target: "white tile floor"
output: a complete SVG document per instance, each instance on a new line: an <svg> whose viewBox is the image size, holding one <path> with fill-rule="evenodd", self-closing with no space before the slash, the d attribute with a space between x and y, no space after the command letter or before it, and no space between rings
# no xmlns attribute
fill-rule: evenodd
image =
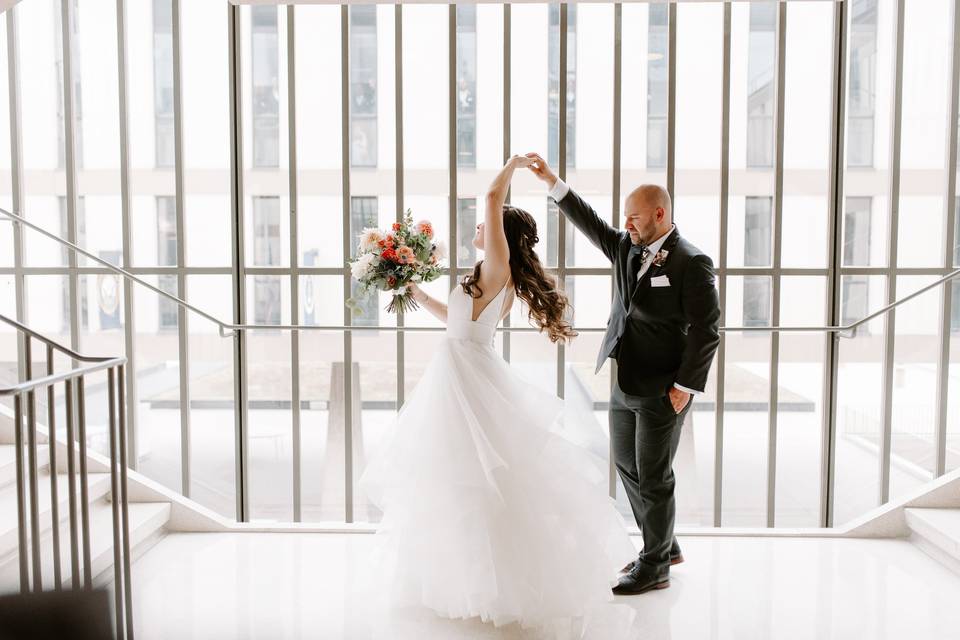
<svg viewBox="0 0 960 640"><path fill-rule="evenodd" d="M680 639L842 639L907 638L914 640L960 638L960 577L937 564L904 540L863 540L681 537L687 562L673 569L671 589L616 600L637 611L630 637L646 640ZM427 616L387 631L373 623L369 604L353 594L373 537L360 534L170 534L134 565L135 622L138 638L341 638L358 639L395 637L461 639L526 637L513 627L497 629L476 622L446 621Z"/></svg>

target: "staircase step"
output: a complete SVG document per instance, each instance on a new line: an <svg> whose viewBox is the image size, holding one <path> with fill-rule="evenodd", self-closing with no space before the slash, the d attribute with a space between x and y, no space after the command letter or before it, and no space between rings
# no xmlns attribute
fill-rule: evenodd
<svg viewBox="0 0 960 640"><path fill-rule="evenodd" d="M911 531L911 541L927 553L943 564L960 573L960 508L905 508L905 515L907 523Z"/></svg>
<svg viewBox="0 0 960 640"><path fill-rule="evenodd" d="M17 487L12 483L0 489L0 562L6 561L11 554L16 555L18 542ZM40 527L42 533L51 529L51 516L50 475L46 469L38 475L38 502ZM89 473L88 478L88 497L91 504L105 497L110 492L110 477L108 473ZM58 492L59 517L62 524L69 521L68 475L59 473L56 477ZM78 527L80 519L80 482L77 476L76 485L78 501L77 513ZM29 513L29 500L26 506Z"/></svg>
<svg viewBox="0 0 960 640"><path fill-rule="evenodd" d="M106 500L101 500L91 505L90 518L91 566L94 586L102 586L111 582L113 578L113 525L112 504ZM130 541L131 552L135 559L158 540L170 518L171 508L169 503L131 503L129 507ZM41 538L43 586L48 589L54 587L54 574L51 536L49 532ZM0 565L0 590L19 589L19 559L15 556ZM61 525L61 546L60 550L62 579L63 586L70 586L71 562L68 525ZM78 561L82 573L82 543L78 549Z"/></svg>
<svg viewBox="0 0 960 640"><path fill-rule="evenodd" d="M0 489L14 483L16 479L16 449L15 445L0 445ZM38 467L41 471L47 467L49 460L49 449L46 447L38 447ZM24 462L26 465L26 458Z"/></svg>

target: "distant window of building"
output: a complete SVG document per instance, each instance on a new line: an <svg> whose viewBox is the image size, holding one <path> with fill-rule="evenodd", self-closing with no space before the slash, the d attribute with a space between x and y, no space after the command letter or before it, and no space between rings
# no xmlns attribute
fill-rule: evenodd
<svg viewBox="0 0 960 640"><path fill-rule="evenodd" d="M477 216L476 198L459 198L457 204L458 245L457 250L459 267L471 267L475 265L477 259L476 250L473 244L473 240L476 234Z"/></svg>
<svg viewBox="0 0 960 640"><path fill-rule="evenodd" d="M355 239L365 227L378 227L378 198L369 196L351 196L350 237ZM353 324L361 326L376 326L379 322L379 305L377 291L371 291L364 295L358 295L357 282L351 279L351 296L357 303L361 310L360 314L353 316Z"/></svg>
<svg viewBox="0 0 960 640"><path fill-rule="evenodd" d="M865 266L870 264L872 214L872 197L847 197L844 218L844 237L843 266Z"/></svg>
<svg viewBox="0 0 960 640"><path fill-rule="evenodd" d="M278 40L278 8L274 6L252 6L251 11L251 26L252 30L251 47L253 143L253 163L255 167L276 167L279 163L279 63Z"/></svg>
<svg viewBox="0 0 960 640"><path fill-rule="evenodd" d="M745 223L744 266L770 266L772 261L772 197L747 197L745 203ZM744 276L743 313L745 326L766 326L770 325L771 307L771 290L772 282L769 276Z"/></svg>
<svg viewBox="0 0 960 640"><path fill-rule="evenodd" d="M351 5L349 9L350 29L349 37L350 95L350 117L351 167L377 167L377 134L377 28L376 5Z"/></svg>
<svg viewBox="0 0 960 640"><path fill-rule="evenodd" d="M774 109L775 97L774 84L776 59L775 54L775 40L777 3L751 3L749 21L747 112L747 167L767 168L773 166L774 144Z"/></svg>
<svg viewBox="0 0 960 640"><path fill-rule="evenodd" d="M155 163L157 167L173 167L175 160L174 125L173 49L172 30L172 0L153 0L153 54L154 98L155 150Z"/></svg>
<svg viewBox="0 0 960 640"><path fill-rule="evenodd" d="M649 4L648 36L647 79L647 165L650 168L665 168L667 163L668 59L668 6L664 4Z"/></svg>
<svg viewBox="0 0 960 640"><path fill-rule="evenodd" d="M548 163L556 167L559 163L559 153L560 79L559 75L560 61L560 4L549 4L548 57ZM576 164L576 131L577 25L577 6L571 3L567 5L567 36L566 115L566 165L573 168Z"/></svg>
<svg viewBox="0 0 960 640"><path fill-rule="evenodd" d="M851 7L851 22L849 52L849 98L847 112L847 164L852 167L869 167L873 165L876 94L877 56L877 0L853 0Z"/></svg>
<svg viewBox="0 0 960 640"><path fill-rule="evenodd" d="M456 90L457 116L457 162L459 167L476 167L477 87L477 34L476 5L456 5L457 34L456 43L457 51L456 62L457 86Z"/></svg>
<svg viewBox="0 0 960 640"><path fill-rule="evenodd" d="M177 235L175 198L171 196L158 196L156 200L157 222L157 266L177 266ZM158 300L158 326L161 331L176 330L178 325L178 311L176 302L159 295ZM163 291L172 295L178 296L177 275L164 274L159 276L158 287Z"/></svg>
<svg viewBox="0 0 960 640"><path fill-rule="evenodd" d="M280 199L275 196L253 197L253 266L281 266L280 215ZM281 278L270 275L257 275L254 277L255 319L256 324L279 324L281 320Z"/></svg>
<svg viewBox="0 0 960 640"><path fill-rule="evenodd" d="M62 333L70 333L70 314L71 310L69 288L69 280L64 277L61 289L61 323ZM76 218L77 233L76 238L76 244L81 247L86 248L86 228L85 201L83 196L79 196L77 201ZM89 328L88 309L88 298L83 276L80 279L78 294L80 309L80 327L84 330ZM60 227L60 237L66 239L70 238L69 229L69 222L66 197L57 196ZM71 252L67 247L61 245L61 261L63 266L68 266Z"/></svg>

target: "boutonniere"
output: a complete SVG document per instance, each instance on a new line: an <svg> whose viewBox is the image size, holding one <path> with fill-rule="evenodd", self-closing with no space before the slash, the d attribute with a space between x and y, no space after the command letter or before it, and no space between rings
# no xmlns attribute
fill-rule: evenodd
<svg viewBox="0 0 960 640"><path fill-rule="evenodd" d="M652 264L653 266L662 267L664 264L669 254L669 251L660 249L654 257Z"/></svg>

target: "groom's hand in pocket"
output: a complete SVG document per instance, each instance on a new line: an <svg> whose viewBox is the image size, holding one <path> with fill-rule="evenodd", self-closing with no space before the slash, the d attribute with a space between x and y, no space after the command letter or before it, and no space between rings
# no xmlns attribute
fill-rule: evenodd
<svg viewBox="0 0 960 640"><path fill-rule="evenodd" d="M675 413L678 414L686 407L691 398L691 394L690 394L675 387L672 387L668 393L669 398L673 407Z"/></svg>

